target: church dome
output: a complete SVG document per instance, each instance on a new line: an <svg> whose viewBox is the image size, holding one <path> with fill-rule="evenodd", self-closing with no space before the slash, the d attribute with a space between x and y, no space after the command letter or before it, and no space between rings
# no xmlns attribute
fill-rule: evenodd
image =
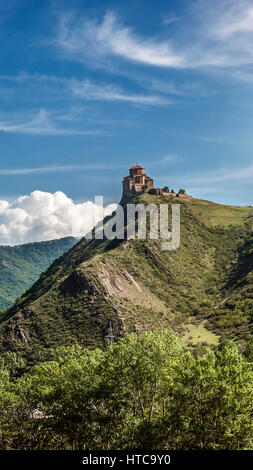
<svg viewBox="0 0 253 470"><path fill-rule="evenodd" d="M131 169L143 169L145 168L139 165L135 165L130 168Z"/></svg>

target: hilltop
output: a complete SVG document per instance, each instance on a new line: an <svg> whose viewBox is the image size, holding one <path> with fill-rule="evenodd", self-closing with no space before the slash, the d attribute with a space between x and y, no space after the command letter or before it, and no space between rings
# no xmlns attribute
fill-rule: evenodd
<svg viewBox="0 0 253 470"><path fill-rule="evenodd" d="M66 237L61 239L43 242L30 243L17 246L0 246L0 310L10 307L18 297L22 295L26 290L30 288L39 277L42 272L46 270L55 259L59 257L76 243L77 239L73 237Z"/></svg>
<svg viewBox="0 0 253 470"><path fill-rule="evenodd" d="M252 209L231 207L193 199L191 203L175 198L181 207L181 245L177 251L161 251L160 240L87 240L83 239L53 263L28 292L24 295L9 309L0 316L0 349L20 351L27 355L42 358L58 345L67 345L77 342L90 347L103 346L109 341L113 341L128 332L135 331L139 333L147 329L171 327L181 335L187 346L198 347L202 344L216 345L221 337L235 338L241 342L252 337L252 317L251 308L253 296L252 282L253 274L253 264ZM132 200L136 203L172 203L172 198L143 193ZM220 226L225 212L225 226Z"/></svg>

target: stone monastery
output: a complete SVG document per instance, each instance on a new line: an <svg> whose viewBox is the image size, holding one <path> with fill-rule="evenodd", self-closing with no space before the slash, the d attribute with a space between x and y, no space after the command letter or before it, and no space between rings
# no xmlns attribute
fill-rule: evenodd
<svg viewBox="0 0 253 470"><path fill-rule="evenodd" d="M146 192L151 194L162 195L169 195L177 197L181 197L187 199L192 199L192 197L187 195L183 189L180 189L176 194L174 190L170 190L166 185L163 189L154 187L154 182L152 178L145 173L145 168L139 165L133 165L129 171L129 175L123 178L123 189L121 202L126 202L131 198L141 193Z"/></svg>
<svg viewBox="0 0 253 470"><path fill-rule="evenodd" d="M129 171L129 176L124 177L123 182L123 194L127 196L127 195L131 196L137 193L142 192L146 189L153 188L154 185L152 177L146 176L145 170L146 169L139 165L134 165L136 166L131 167Z"/></svg>

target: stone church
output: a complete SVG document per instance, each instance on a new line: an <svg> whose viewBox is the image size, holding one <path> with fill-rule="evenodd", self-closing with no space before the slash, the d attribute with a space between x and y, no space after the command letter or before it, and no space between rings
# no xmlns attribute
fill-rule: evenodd
<svg viewBox="0 0 253 470"><path fill-rule="evenodd" d="M137 194L154 187L154 183L152 178L146 175L145 170L146 169L139 165L135 165L129 169L129 176L124 177L123 182L123 196L127 197L131 197Z"/></svg>

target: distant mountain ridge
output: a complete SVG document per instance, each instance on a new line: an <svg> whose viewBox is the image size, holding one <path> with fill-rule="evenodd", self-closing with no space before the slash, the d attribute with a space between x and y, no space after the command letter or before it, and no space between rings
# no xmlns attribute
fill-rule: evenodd
<svg viewBox="0 0 253 470"><path fill-rule="evenodd" d="M13 304L17 297L21 296L38 278L42 272L46 270L55 259L60 257L63 253L71 248L79 239L72 237L66 237L56 240L32 243L16 246L0 246L0 310L6 309Z"/></svg>

